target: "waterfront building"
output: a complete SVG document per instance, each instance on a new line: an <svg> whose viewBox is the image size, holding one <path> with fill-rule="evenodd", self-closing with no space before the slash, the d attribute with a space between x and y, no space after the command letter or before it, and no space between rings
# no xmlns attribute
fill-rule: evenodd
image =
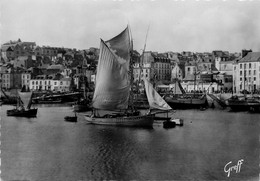
<svg viewBox="0 0 260 181"><path fill-rule="evenodd" d="M154 56L154 67L155 81L170 82L172 78L170 77L172 76L171 63L170 59L168 58L163 54L159 54Z"/></svg>
<svg viewBox="0 0 260 181"><path fill-rule="evenodd" d="M190 81L186 81L188 82L182 82L181 84L186 93L191 93L195 91L196 92L201 92L214 93L218 91L219 90L223 89L223 85L221 85L216 82L196 82L194 86L194 82Z"/></svg>
<svg viewBox="0 0 260 181"><path fill-rule="evenodd" d="M154 78L154 68L153 70L154 57L151 55L154 54L150 51L146 52L145 51L139 61L138 60L133 64L133 68L134 82L136 82L143 79L141 78L144 77L150 81Z"/></svg>
<svg viewBox="0 0 260 181"><path fill-rule="evenodd" d="M22 84L22 88L23 86L27 91L30 87L30 81L32 77L32 72L30 71L26 71L22 72L21 78L22 80L21 79Z"/></svg>
<svg viewBox="0 0 260 181"><path fill-rule="evenodd" d="M52 85L51 90L55 91L64 92L68 92L70 89L71 78L61 78L63 79L55 80L55 78L52 82L51 80Z"/></svg>
<svg viewBox="0 0 260 181"><path fill-rule="evenodd" d="M134 81L138 81L140 79L140 80L144 77L150 81L151 82L161 81L166 82L170 82L171 78L171 62L169 58L164 54L158 54L157 52L153 52L149 51L148 52L144 52L144 53L141 58L140 63L139 62L135 62L134 64L134 68L133 72L134 76Z"/></svg>
<svg viewBox="0 0 260 181"><path fill-rule="evenodd" d="M4 72L1 73L2 83L2 88L7 89L21 89L22 87L21 74L22 76L22 71L23 70L19 69L10 68L8 69Z"/></svg>
<svg viewBox="0 0 260 181"><path fill-rule="evenodd" d="M175 63L171 65L171 81L178 80L182 80L183 78L183 72L179 65L176 63Z"/></svg>
<svg viewBox="0 0 260 181"><path fill-rule="evenodd" d="M196 80L199 80L200 79L200 75L198 74L198 70L197 63L195 62L186 62L185 67L185 80L190 80L194 81L195 79L195 74L197 75L196 78Z"/></svg>
<svg viewBox="0 0 260 181"><path fill-rule="evenodd" d="M11 87L11 74L7 72L2 72L1 75L1 81L2 79L1 84L1 88L6 89L10 89Z"/></svg>
<svg viewBox="0 0 260 181"><path fill-rule="evenodd" d="M57 76L53 76L39 75L41 76L37 76L35 79L31 79L29 82L29 84L30 90L35 91L44 91L48 90L50 91L65 92L69 91L71 80L71 78L57 78Z"/></svg>
<svg viewBox="0 0 260 181"><path fill-rule="evenodd" d="M239 93L244 90L246 90L249 92L259 92L260 90L260 52L248 52L246 55L237 61L234 62L233 67L233 74L234 78L233 85L233 92L235 93Z"/></svg>

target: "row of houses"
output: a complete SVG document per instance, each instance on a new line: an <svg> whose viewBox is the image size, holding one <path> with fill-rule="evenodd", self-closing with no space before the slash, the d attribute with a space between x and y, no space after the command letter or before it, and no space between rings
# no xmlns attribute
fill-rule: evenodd
<svg viewBox="0 0 260 181"><path fill-rule="evenodd" d="M145 52L143 58L135 62L133 71L134 75L134 81L139 81L140 77L145 77L152 82L161 82L164 84L169 84L175 82L176 80L181 81L186 91L190 91L193 89L201 91L207 90L206 85L210 85L214 87L214 91L233 91L234 93L238 93L244 90L251 92L260 91L260 52L247 52L244 57L238 58L232 61L220 61L217 58L214 62L204 61L206 62L200 61L198 62L194 61L186 62L184 68L182 68L180 63L167 57L165 54L159 54L152 52ZM95 70L93 69L78 67L73 69L67 68L60 64L57 65L49 65L45 70L41 69L36 72L37 68L24 69L20 68L11 68L0 66L1 78L1 86L6 89L26 87L32 90L68 91L71 86L72 78L75 83L76 88L81 88L79 84L81 75L83 75L88 83L95 83ZM57 78L56 74L62 75ZM73 77L69 76L73 73Z"/></svg>
<svg viewBox="0 0 260 181"><path fill-rule="evenodd" d="M80 89L87 83L91 83L91 77L95 72L86 67L78 67L74 69L70 69L65 67L61 65L50 65L47 69L43 70L38 68L34 68L26 69L0 66L1 88L6 90L11 89L19 89L23 88L28 90L37 91L54 91L65 92L69 91L73 88L76 89Z"/></svg>
<svg viewBox="0 0 260 181"><path fill-rule="evenodd" d="M134 58L133 71L135 83L144 77L154 83L160 82L163 84L169 84L180 80L186 88L187 91L191 91L191 86L185 86L198 84L192 87L198 90L200 86L208 84L212 86L216 84L215 91L232 91L237 94L243 90L253 91L260 90L259 69L259 52L252 52L252 50L242 50L242 53L231 53L224 51L214 51L211 53L206 52L202 53L184 52L179 53L171 52L162 53L147 51L141 55L135 51L133 52ZM9 62L5 62L5 64L0 65L1 80L2 82L1 86L6 89L25 86L33 90L41 89L44 90L55 90L59 89L62 91L67 90L65 79L70 78L69 75L73 74L72 80L76 82L77 89L81 86L77 84L82 74L86 77L87 81L95 83L95 68L97 63L99 50L95 48L82 51L68 51L69 49L50 47L42 47L36 46L35 42L23 42L19 39L18 41L11 41L6 43L1 46L1 58L8 58ZM50 75L61 74L63 77L59 77L60 83L53 75L49 84L48 80ZM4 70L6 65L11 65L13 69L8 71ZM37 72L31 70L36 68L41 69ZM23 73L16 71L23 68ZM42 77L42 75L47 75L47 78ZM41 79L46 79L46 84ZM47 55L50 57L40 56L42 55ZM95 61L90 62L91 59ZM85 67L83 69L78 67ZM89 68L91 64L92 68Z"/></svg>
<svg viewBox="0 0 260 181"><path fill-rule="evenodd" d="M212 52L214 56L209 56L209 54L203 55L199 54L185 53L186 57L183 62L183 56L179 57L177 53L167 53L159 54L155 52L145 52L139 61L134 64L134 80L136 81L140 80L139 76L148 78L152 82L160 81L165 84L170 84L177 80L182 82L183 86L186 87L186 91L190 91L195 88L196 91L210 89L205 87L207 84L212 86L213 91L221 91L239 93L244 90L251 92L260 92L260 52L252 52L252 50L242 50L242 54L227 55L227 52L216 51ZM193 85L196 84L196 86L186 86L189 85ZM204 88L199 86L204 85Z"/></svg>
<svg viewBox="0 0 260 181"><path fill-rule="evenodd" d="M34 42L27 42L21 41L21 39L16 40L18 41L10 41L5 43L1 45L1 56L4 60L8 62L9 61L22 56L33 56L31 55L38 56L47 56L51 57L56 56L61 53L62 54L69 51L76 51L76 49L65 48L61 47L39 46Z"/></svg>

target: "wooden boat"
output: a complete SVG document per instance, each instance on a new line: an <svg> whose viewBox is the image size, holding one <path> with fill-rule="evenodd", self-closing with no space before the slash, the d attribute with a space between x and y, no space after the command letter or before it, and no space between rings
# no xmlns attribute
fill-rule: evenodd
<svg viewBox="0 0 260 181"><path fill-rule="evenodd" d="M163 127L166 128L173 128L178 125L179 126L183 126L183 120L181 119L169 119L171 120L167 120L163 122Z"/></svg>
<svg viewBox="0 0 260 181"><path fill-rule="evenodd" d="M85 119L90 123L95 124L120 126L143 127L152 127L153 125L155 114L148 112L144 114L134 108L132 85L133 87L133 65L130 53L132 50L132 42L130 38L129 27L127 27L124 31L115 37L105 42L101 39L100 48L100 52L98 64L94 96L92 102L93 109L91 115L85 115ZM172 110L171 108L152 87L152 86L145 78L144 80L150 109L160 109L166 111Z"/></svg>
<svg viewBox="0 0 260 181"><path fill-rule="evenodd" d="M65 116L64 119L65 121L70 122L77 122L77 117L75 112L75 116Z"/></svg>
<svg viewBox="0 0 260 181"><path fill-rule="evenodd" d="M207 102L206 95L204 94L184 94L180 95L166 95L164 99L172 108L177 109L183 109L196 108L198 109L207 107Z"/></svg>
<svg viewBox="0 0 260 181"><path fill-rule="evenodd" d="M31 108L32 100L32 92L19 92L19 96L17 102L16 108L15 108L11 110L7 110L7 116L24 117L36 117L38 109L36 108Z"/></svg>
<svg viewBox="0 0 260 181"><path fill-rule="evenodd" d="M62 103L62 100L60 99L56 100L50 99L44 99L36 101L39 103L37 104L57 104Z"/></svg>
<svg viewBox="0 0 260 181"><path fill-rule="evenodd" d="M227 103L231 110L234 111L251 111L255 112L260 111L260 99L259 97L255 97L237 96L232 96L231 98L227 100Z"/></svg>

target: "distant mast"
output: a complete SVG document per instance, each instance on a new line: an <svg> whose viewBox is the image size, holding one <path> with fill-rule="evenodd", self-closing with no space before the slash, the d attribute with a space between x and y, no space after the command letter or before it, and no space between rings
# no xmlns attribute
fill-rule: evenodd
<svg viewBox="0 0 260 181"><path fill-rule="evenodd" d="M147 39L150 26L150 24L149 24L146 35L144 47L141 57L141 61L140 59L141 62L139 64L140 72L139 73L139 77L138 86L139 86L141 79L142 66L141 66L143 63L144 55L146 47Z"/></svg>

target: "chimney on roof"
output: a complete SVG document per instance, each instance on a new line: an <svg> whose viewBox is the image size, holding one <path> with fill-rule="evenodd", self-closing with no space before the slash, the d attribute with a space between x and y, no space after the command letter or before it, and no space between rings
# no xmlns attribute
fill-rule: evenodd
<svg viewBox="0 0 260 181"><path fill-rule="evenodd" d="M242 58L246 56L249 52L252 52L251 48L250 50L247 50L243 49L242 52Z"/></svg>

